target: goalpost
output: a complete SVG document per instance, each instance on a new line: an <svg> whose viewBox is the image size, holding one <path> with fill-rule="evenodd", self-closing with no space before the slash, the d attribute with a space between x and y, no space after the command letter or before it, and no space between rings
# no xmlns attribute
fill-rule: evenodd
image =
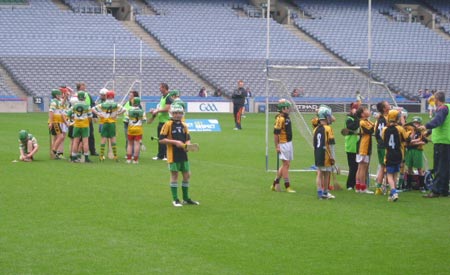
<svg viewBox="0 0 450 275"><path fill-rule="evenodd" d="M116 98L122 106L126 101L127 98L130 91L134 90L138 91L141 97L142 91L142 78L143 56L143 50L142 39L139 40L139 70L138 74L127 75L125 74L117 74L118 63L118 59L116 55L117 47L116 39L114 39L113 46L113 51L112 78L104 84L104 88L115 91ZM126 41L129 43L131 41Z"/></svg>
<svg viewBox="0 0 450 275"><path fill-rule="evenodd" d="M314 110L301 110L296 104L294 98L291 97L290 90L287 83L287 79L283 79L283 74L297 77L302 74L323 74L326 79L327 74L347 77L348 74L350 80L355 77L355 71L368 70L369 74L363 86L360 82L358 86L367 89L367 100L370 110L373 111L374 105L371 105L373 99L378 100L377 98L372 98L372 91L379 95L382 94L392 105L397 106L395 99L388 87L384 83L373 81L371 77L371 59L372 53L371 28L371 0L368 0L368 48L367 67L355 66L335 66L319 65L315 66L307 65L292 65L280 64L274 65L270 64L270 15L271 1L267 0L267 5L266 48L266 65L265 118L266 123L265 132L265 138L266 146L265 150L266 166L266 171L270 172L277 171L273 167L276 161L277 155L273 147L273 143L269 138L269 133L271 133L269 113L276 110L274 98L284 98L289 101L292 105L290 118L292 122L294 134L294 145L296 149L296 159L300 158L300 160L293 163L296 167L291 167L291 171L297 172L314 171L313 138L312 127L310 120L315 114ZM341 160L346 159L346 155L343 143L336 146L337 151L337 155ZM333 112L341 112L345 113L347 111L344 103L332 104ZM344 125L344 121L337 121L333 126L335 136L340 135L340 131ZM346 162L342 161L339 164L344 171L348 169ZM375 173L377 161L373 161L371 167L371 171ZM307 107L314 106L320 106L320 102L316 104L306 104ZM297 140L295 141L296 134L299 134ZM331 102L323 102L327 104Z"/></svg>

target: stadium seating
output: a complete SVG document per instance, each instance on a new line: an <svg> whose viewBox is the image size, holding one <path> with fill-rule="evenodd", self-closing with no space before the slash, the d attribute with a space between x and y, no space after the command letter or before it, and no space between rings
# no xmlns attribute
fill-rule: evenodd
<svg viewBox="0 0 450 275"><path fill-rule="evenodd" d="M159 54L144 44L142 45L143 61L142 76L139 71L140 41L111 16L96 14L83 14L61 11L49 0L30 1L29 7L11 10L7 9L0 11L0 36L5 37L0 44L0 62L11 74L14 79L31 95L47 95L52 88L62 85L74 86L76 82L85 81L89 90L98 91L106 83L115 77L118 82L127 80L129 87L135 79L142 78L143 93L149 95L159 95L159 82L168 82L171 88L177 88L183 91L188 91L193 94L198 91L199 85L164 60ZM113 75L113 56L114 48L116 53L115 75Z"/></svg>
<svg viewBox="0 0 450 275"><path fill-rule="evenodd" d="M419 88L429 88L441 90L450 92L450 79L447 72L450 66L450 42L418 23L407 23L389 20L385 15L387 10L393 9L393 4L401 1L385 0L373 2L373 28L372 71L375 78L388 84L392 89L410 97L414 96ZM295 24L324 45L331 51L351 64L364 66L368 64L367 33L367 2L354 0L353 1L297 0L296 2L300 8L316 19L296 19ZM407 3L419 3L414 0Z"/></svg>
<svg viewBox="0 0 450 275"><path fill-rule="evenodd" d="M266 20L262 18L239 18L233 8L244 9L246 1L233 2L227 1L170 1L156 0L147 2L160 16L137 16L138 23L161 42L163 46L181 61L185 63L203 78L227 93L231 92L235 87L238 79L243 79L256 96L265 94L266 88L265 58L266 50ZM367 79L351 72L318 72L291 70L270 70L270 77L277 78L284 80L288 91L298 87L303 87L307 96L328 96L331 92L332 97L352 97L358 89L367 90ZM270 63L288 65L312 65L316 66L327 65L338 65L333 59L312 45L299 39L275 21L271 21L271 44ZM281 91L276 85L271 85L270 92ZM380 88L375 87L374 92L382 92Z"/></svg>

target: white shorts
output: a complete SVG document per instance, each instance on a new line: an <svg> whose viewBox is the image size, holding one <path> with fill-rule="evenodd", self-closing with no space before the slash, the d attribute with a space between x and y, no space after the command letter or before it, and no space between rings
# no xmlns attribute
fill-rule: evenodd
<svg viewBox="0 0 450 275"><path fill-rule="evenodd" d="M318 166L317 169L324 172L331 172L333 171L333 167L331 166Z"/></svg>
<svg viewBox="0 0 450 275"><path fill-rule="evenodd" d="M436 110L436 106L435 105L433 106L429 105L428 108L428 110Z"/></svg>
<svg viewBox="0 0 450 275"><path fill-rule="evenodd" d="M67 133L68 131L68 126L64 123L60 123L61 130L63 133Z"/></svg>
<svg viewBox="0 0 450 275"><path fill-rule="evenodd" d="M293 160L294 155L293 152L293 147L292 142L288 142L284 143L280 143L280 150L279 159L284 160Z"/></svg>
<svg viewBox="0 0 450 275"><path fill-rule="evenodd" d="M356 162L359 163L363 162L364 163L369 163L370 159L370 156L366 155L362 155L358 154L356 156Z"/></svg>

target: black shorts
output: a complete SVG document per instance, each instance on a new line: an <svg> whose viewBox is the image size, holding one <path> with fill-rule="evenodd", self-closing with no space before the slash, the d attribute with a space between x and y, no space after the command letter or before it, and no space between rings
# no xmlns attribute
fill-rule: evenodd
<svg viewBox="0 0 450 275"><path fill-rule="evenodd" d="M51 135L55 136L61 134L62 132L61 128L60 123L52 123L52 127L50 131Z"/></svg>

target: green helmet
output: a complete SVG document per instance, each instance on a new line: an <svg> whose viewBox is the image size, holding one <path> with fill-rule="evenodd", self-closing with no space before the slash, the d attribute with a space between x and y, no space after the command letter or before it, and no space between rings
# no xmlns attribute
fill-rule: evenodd
<svg viewBox="0 0 450 275"><path fill-rule="evenodd" d="M414 116L412 119L412 122L415 122L422 123L422 118L418 116Z"/></svg>
<svg viewBox="0 0 450 275"><path fill-rule="evenodd" d="M319 109L317 114L319 119L328 119L330 123L331 120L332 112L332 111L330 107L326 105L320 105Z"/></svg>
<svg viewBox="0 0 450 275"><path fill-rule="evenodd" d="M180 94L179 90L173 90L171 91L170 91L169 95L172 96L179 96Z"/></svg>
<svg viewBox="0 0 450 275"><path fill-rule="evenodd" d="M278 112L280 112L285 108L290 108L291 106L291 104L287 101L284 99L280 99L278 104L277 107Z"/></svg>
<svg viewBox="0 0 450 275"><path fill-rule="evenodd" d="M133 100L133 106L139 106L141 103L141 98L137 97L136 96Z"/></svg>
<svg viewBox="0 0 450 275"><path fill-rule="evenodd" d="M52 98L54 98L58 95L61 95L62 94L60 90L58 89L53 89L51 92Z"/></svg>
<svg viewBox="0 0 450 275"><path fill-rule="evenodd" d="M23 142L27 140L28 136L28 132L25 130L20 130L19 133L19 140Z"/></svg>
<svg viewBox="0 0 450 275"><path fill-rule="evenodd" d="M86 98L85 92L83 91L79 91L77 95L78 100L80 101L84 101Z"/></svg>

